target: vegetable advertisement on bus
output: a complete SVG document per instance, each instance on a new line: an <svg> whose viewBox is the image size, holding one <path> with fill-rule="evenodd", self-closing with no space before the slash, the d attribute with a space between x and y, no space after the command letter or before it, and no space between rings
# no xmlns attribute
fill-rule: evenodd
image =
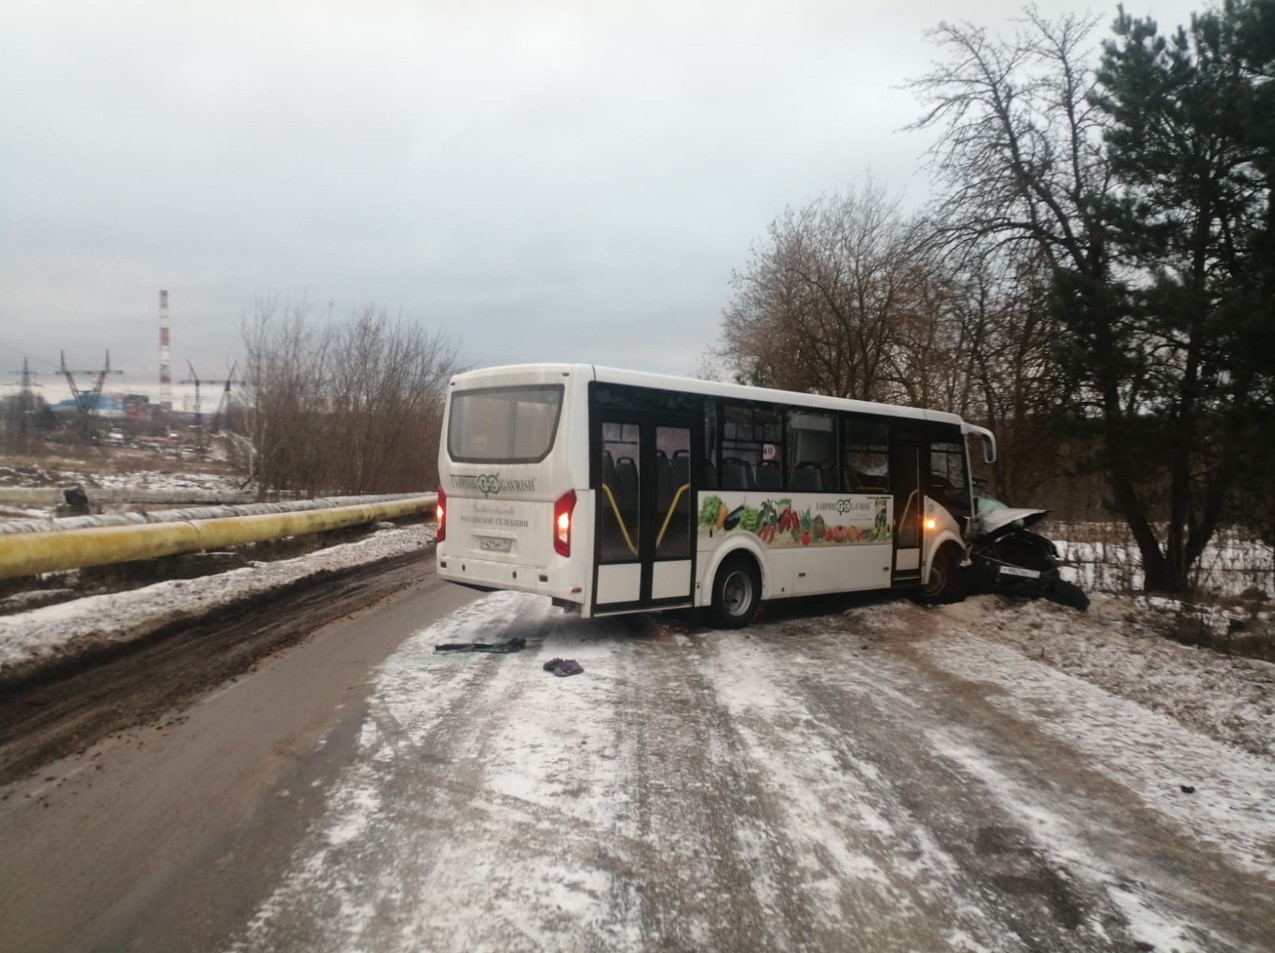
<svg viewBox="0 0 1275 953"><path fill-rule="evenodd" d="M710 536L732 532L752 532L766 546L805 546L835 544L860 544L891 543L891 530L889 512L890 496L862 496L794 503L792 498L764 499L759 503L752 503L746 496L737 503L709 493L703 498L698 521L700 533Z"/></svg>

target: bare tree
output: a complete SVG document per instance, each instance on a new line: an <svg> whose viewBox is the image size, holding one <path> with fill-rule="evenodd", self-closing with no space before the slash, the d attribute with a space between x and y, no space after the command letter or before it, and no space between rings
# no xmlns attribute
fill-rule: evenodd
<svg viewBox="0 0 1275 953"><path fill-rule="evenodd" d="M981 28L943 24L932 34L947 60L912 84L928 108L913 128L939 127L942 133L931 156L946 190L941 209L947 237L956 247L1010 249L1023 261L1032 248L1049 267L1048 295L1060 330L1054 354L1067 373L1071 421L1088 430L1110 492L1110 508L1126 520L1140 549L1148 589L1183 591L1190 586L1192 568L1214 531L1265 415L1254 397L1270 368L1262 315L1269 312L1269 175L1260 174L1270 154L1270 129L1257 120L1270 93L1265 69L1250 69L1253 54L1239 28L1251 13L1256 37L1270 35L1271 5L1236 2L1193 18L1190 29L1162 38L1154 22L1120 15L1097 70L1088 39L1095 21L1066 16L1051 21L1028 7L1021 32L1010 38L989 37Z"/></svg>
<svg viewBox="0 0 1275 953"><path fill-rule="evenodd" d="M243 322L250 407L247 424L255 462L255 478L263 491L291 491L299 494L399 492L432 488L437 482L438 431L446 382L456 369L456 353L440 332L429 332L416 325L391 320L383 309L365 306L347 323L315 329L310 322L308 305L259 300L252 319Z"/></svg>
<svg viewBox="0 0 1275 953"><path fill-rule="evenodd" d="M1062 442L1054 431L1059 409L1065 394L1065 383L1053 350L1060 330L1049 303L1049 271L1039 254L1024 258L1009 255L1004 248L1000 252L969 256L958 270L951 297L955 323L960 329L959 353L962 359L968 396L966 414L985 423L997 434L1000 454L992 473L995 492L1012 501L1028 501L1041 486L1064 470Z"/></svg>
<svg viewBox="0 0 1275 953"><path fill-rule="evenodd" d="M1031 241L1051 264L1065 264L1088 275L1104 279L1111 269L1105 229L1096 201L1111 190L1111 178L1102 143L1104 118L1089 102L1096 85L1093 71L1085 65L1092 50L1089 38L1097 19L1067 15L1051 22L1029 6L1021 33L1009 39L992 37L979 27L942 23L930 36L948 55L948 59L910 85L929 108L911 129L942 128L942 134L931 150L932 166L949 188L938 213L948 239L974 245Z"/></svg>
<svg viewBox="0 0 1275 953"><path fill-rule="evenodd" d="M754 246L748 267L732 275L734 295L723 316L724 357L740 379L782 388L862 399L882 399L897 392L900 381L894 348L899 344L898 325L905 315L922 313L928 288L918 226L904 219L881 185L870 181L860 193L822 198L798 211L788 210L770 225L765 242Z"/></svg>

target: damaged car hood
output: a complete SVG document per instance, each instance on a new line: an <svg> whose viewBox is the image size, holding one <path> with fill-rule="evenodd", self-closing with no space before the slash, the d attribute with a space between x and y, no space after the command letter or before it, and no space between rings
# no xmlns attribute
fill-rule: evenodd
<svg viewBox="0 0 1275 953"><path fill-rule="evenodd" d="M1025 528L1042 520L1047 514L1049 510L1022 508L1004 508L981 514L976 519L976 535L994 535L1018 522Z"/></svg>

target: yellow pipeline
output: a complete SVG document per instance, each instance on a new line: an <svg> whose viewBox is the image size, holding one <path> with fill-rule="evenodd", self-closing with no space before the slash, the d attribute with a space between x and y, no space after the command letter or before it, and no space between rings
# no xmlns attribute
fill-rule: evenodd
<svg viewBox="0 0 1275 953"><path fill-rule="evenodd" d="M203 551L292 536L310 534L430 511L436 504L435 493L397 500L306 511L138 525L103 527L0 535L0 579L41 573Z"/></svg>

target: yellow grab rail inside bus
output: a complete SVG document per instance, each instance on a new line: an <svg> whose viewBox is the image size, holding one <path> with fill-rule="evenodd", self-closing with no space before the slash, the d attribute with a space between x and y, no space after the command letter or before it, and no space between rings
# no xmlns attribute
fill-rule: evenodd
<svg viewBox="0 0 1275 953"><path fill-rule="evenodd" d="M619 510L617 503L609 485L603 483L602 488L605 492L624 538L627 547L632 554L636 557L638 553L637 549L634 545L628 532L625 521Z"/></svg>
<svg viewBox="0 0 1275 953"><path fill-rule="evenodd" d="M661 544L670 522L680 499L685 492L689 490L690 484L686 483L679 487L672 502L671 503L656 541L656 545L657 551Z"/></svg>
<svg viewBox="0 0 1275 953"><path fill-rule="evenodd" d="M917 498L919 490L915 489L910 493L898 522L898 528L897 532L901 535L906 520L913 503Z"/></svg>

